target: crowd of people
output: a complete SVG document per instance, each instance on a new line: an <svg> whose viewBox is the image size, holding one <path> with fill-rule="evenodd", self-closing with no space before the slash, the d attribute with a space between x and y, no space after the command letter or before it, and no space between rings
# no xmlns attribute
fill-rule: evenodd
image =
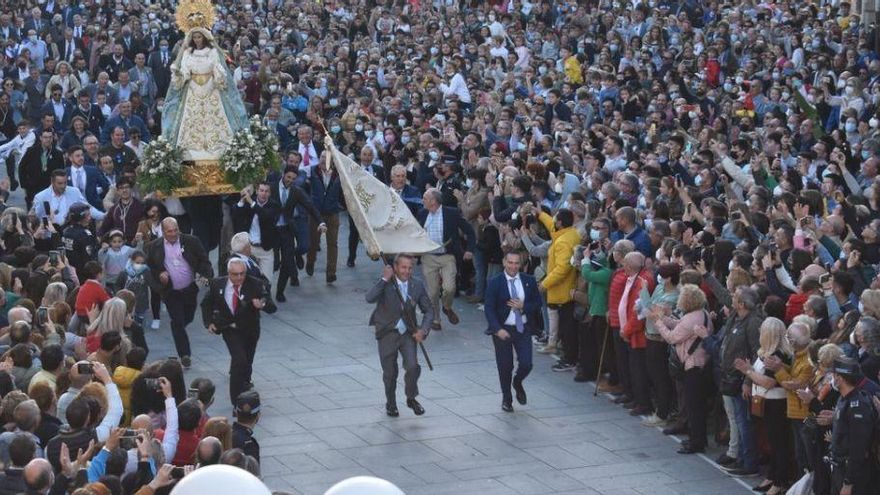
<svg viewBox="0 0 880 495"><path fill-rule="evenodd" d="M327 284L337 281L338 236L346 205L337 173L322 167L325 137L400 195L440 248L420 258L435 331L460 322L454 305L483 303L489 279L500 274L508 252L537 283L543 299L538 352L559 355L553 371L572 372L577 383L591 381L645 424L688 436L679 453L702 453L711 438L728 448L716 461L733 476L762 476L755 489L776 495L798 481L819 494L871 494L878 475L878 384L880 368L880 60L874 19L862 19L859 2L556 1L217 1L213 37L225 52L247 109L279 136L284 168L222 203L223 229L206 237L188 235L200 212L173 197L159 200L137 187L138 166L149 141L160 134L164 101L179 40L170 2L50 0L1 3L0 155L7 161L1 196L22 187L26 204L6 203L0 222L3 369L0 414L9 431L0 435L0 491L11 493L162 493L179 473L169 467L227 462L258 473L259 454L250 433L261 406L249 378L256 340L240 343L223 332L235 360L230 392L237 422L207 416L214 387L204 380L182 381L192 355L186 329L196 313L199 284L215 275L207 253L219 247L219 273L244 268L263 282L249 306L269 311L300 283L299 271L313 277L323 235ZM148 363L144 324L159 330L161 302L165 302L179 358ZM350 222L345 264L356 264L359 237ZM214 325L210 305L202 307L206 326Z"/></svg>

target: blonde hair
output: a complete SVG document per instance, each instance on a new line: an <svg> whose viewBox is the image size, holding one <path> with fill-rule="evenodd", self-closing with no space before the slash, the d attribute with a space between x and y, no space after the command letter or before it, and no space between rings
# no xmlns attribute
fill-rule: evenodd
<svg viewBox="0 0 880 495"><path fill-rule="evenodd" d="M125 319L128 314L127 304L121 298L115 297L105 303L97 319L89 325L88 329L89 333L97 331L99 335L107 332L116 331L122 333L124 326Z"/></svg>
<svg viewBox="0 0 880 495"><path fill-rule="evenodd" d="M67 286L62 282L52 282L45 288L43 299L43 306L49 307L55 304L53 303L66 301L68 290Z"/></svg>
<svg viewBox="0 0 880 495"><path fill-rule="evenodd" d="M742 286L749 286L752 282L752 277L745 269L738 267L734 267L728 275L727 280L732 293L738 288Z"/></svg>
<svg viewBox="0 0 880 495"><path fill-rule="evenodd" d="M688 313L701 310L701 309L705 308L707 301L704 293L698 286L691 284L686 284L681 287L678 302L678 308L684 313Z"/></svg>
<svg viewBox="0 0 880 495"><path fill-rule="evenodd" d="M90 382L83 387L77 397L90 397L96 399L100 406L100 416L102 420L109 410L109 402L106 388L103 384L96 382ZM95 424L101 422L95 418L91 418L90 421Z"/></svg>
<svg viewBox="0 0 880 495"><path fill-rule="evenodd" d="M868 289L863 291L860 297L864 311L862 312L863 316L869 316L880 319L880 290L874 289Z"/></svg>
<svg viewBox="0 0 880 495"><path fill-rule="evenodd" d="M789 342L785 337L786 329L784 322L774 317L770 317L764 320L760 328L760 347L757 354L761 358L769 357L778 351L789 356L793 355L793 351Z"/></svg>
<svg viewBox="0 0 880 495"><path fill-rule="evenodd" d="M210 436L217 438L221 443L223 452L232 448L232 432L231 427L226 417L218 416L208 419L203 428L201 438L203 439Z"/></svg>

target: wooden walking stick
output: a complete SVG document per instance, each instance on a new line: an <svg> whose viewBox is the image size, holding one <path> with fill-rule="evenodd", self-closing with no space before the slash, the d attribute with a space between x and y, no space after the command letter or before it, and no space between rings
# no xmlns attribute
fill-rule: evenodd
<svg viewBox="0 0 880 495"><path fill-rule="evenodd" d="M594 393L594 397L598 395L599 384L602 373L602 368L605 354L608 342L608 337L611 332L610 328L606 327L605 336L603 340L603 344L602 349L600 354L600 358L597 370L596 383Z"/></svg>

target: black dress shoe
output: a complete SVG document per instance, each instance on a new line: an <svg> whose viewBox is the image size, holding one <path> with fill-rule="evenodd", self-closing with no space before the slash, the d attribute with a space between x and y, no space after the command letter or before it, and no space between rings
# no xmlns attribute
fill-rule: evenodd
<svg viewBox="0 0 880 495"><path fill-rule="evenodd" d="M276 300L278 303L282 303L286 302L286 298L282 292L278 292L276 295Z"/></svg>
<svg viewBox="0 0 880 495"><path fill-rule="evenodd" d="M304 266L304 259L302 255L298 255L297 257L296 255L296 265L298 269L302 270Z"/></svg>
<svg viewBox="0 0 880 495"><path fill-rule="evenodd" d="M314 264L309 263L309 264L306 265L305 270L308 276L313 276L314 272Z"/></svg>
<svg viewBox="0 0 880 495"><path fill-rule="evenodd" d="M424 408L421 405L416 399L407 399L407 407L411 408L417 416L423 415L425 412Z"/></svg>
<svg viewBox="0 0 880 495"><path fill-rule="evenodd" d="M683 446L677 450L677 453L687 455L699 453L703 453L705 451L705 447L697 446L693 446L689 444Z"/></svg>
<svg viewBox="0 0 880 495"><path fill-rule="evenodd" d="M296 287L300 286L300 282L298 278L294 278L290 280L290 286L295 287Z"/></svg>
<svg viewBox="0 0 880 495"><path fill-rule="evenodd" d="M355 260L351 258L350 257L347 261L347 266L351 268L354 267L355 267Z"/></svg>
<svg viewBox="0 0 880 495"><path fill-rule="evenodd" d="M336 275L328 275L326 278L326 282L328 285L334 283L337 279Z"/></svg>
<svg viewBox="0 0 880 495"><path fill-rule="evenodd" d="M511 403L509 402L502 402L502 406L501 407L504 412L512 413L514 410Z"/></svg>
<svg viewBox="0 0 880 495"><path fill-rule="evenodd" d="M765 493L769 491L772 487L773 486L773 482L768 482L764 484L760 484L753 487L752 490L759 493Z"/></svg>
<svg viewBox="0 0 880 495"><path fill-rule="evenodd" d="M662 432L665 435L676 435L683 434L687 432L687 427L682 425L675 425L668 428L663 429Z"/></svg>
<svg viewBox="0 0 880 495"><path fill-rule="evenodd" d="M398 417L399 413L398 409L396 405L386 405L386 414L390 417Z"/></svg>
<svg viewBox="0 0 880 495"><path fill-rule="evenodd" d="M521 381L513 381L513 387L516 393L516 399L519 404L524 405L527 403L527 398L526 393L522 385Z"/></svg>

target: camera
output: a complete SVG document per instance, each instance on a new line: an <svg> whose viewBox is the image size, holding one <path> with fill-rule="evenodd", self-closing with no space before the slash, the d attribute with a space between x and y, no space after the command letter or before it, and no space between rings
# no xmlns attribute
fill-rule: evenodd
<svg viewBox="0 0 880 495"><path fill-rule="evenodd" d="M42 306L37 309L37 325L45 325L48 320L48 308Z"/></svg>
<svg viewBox="0 0 880 495"><path fill-rule="evenodd" d="M159 378L146 378L145 381L145 385L148 390L151 390L158 391L161 389L161 385L159 381Z"/></svg>
<svg viewBox="0 0 880 495"><path fill-rule="evenodd" d="M126 428L120 438L119 444L120 448L125 450L129 450L137 448L136 440L139 432L136 430L130 428Z"/></svg>
<svg viewBox="0 0 880 495"><path fill-rule="evenodd" d="M174 467L171 471L171 477L174 479L178 480L183 478L185 474L184 468L182 467Z"/></svg>
<svg viewBox="0 0 880 495"><path fill-rule="evenodd" d="M199 389L195 388L189 388L187 391L187 399L198 399L199 397Z"/></svg>
<svg viewBox="0 0 880 495"><path fill-rule="evenodd" d="M77 372L82 375L87 375L94 374L94 364L87 362L77 363Z"/></svg>

